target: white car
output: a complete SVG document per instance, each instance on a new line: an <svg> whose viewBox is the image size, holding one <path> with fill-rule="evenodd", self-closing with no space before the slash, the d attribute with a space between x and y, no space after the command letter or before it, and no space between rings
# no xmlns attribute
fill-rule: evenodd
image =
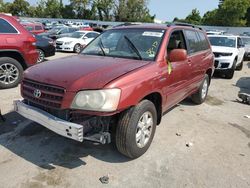
<svg viewBox="0 0 250 188"><path fill-rule="evenodd" d="M245 46L245 58L244 59L246 60L250 60L250 36L241 36L241 38Z"/></svg>
<svg viewBox="0 0 250 188"><path fill-rule="evenodd" d="M77 32L73 32L70 37L64 37L56 40L56 49L62 51L66 51L80 53L81 49L98 36L99 34L98 32L90 31L75 31Z"/></svg>
<svg viewBox="0 0 250 188"><path fill-rule="evenodd" d="M75 22L70 26L75 28L82 27L84 26L84 23L82 22Z"/></svg>
<svg viewBox="0 0 250 188"><path fill-rule="evenodd" d="M237 70L241 70L243 66L243 61L245 52L244 45L241 38L239 36L227 35L208 35L208 37L212 46L212 48L215 58L215 70L224 74L226 78L230 79L233 78L235 69Z"/></svg>

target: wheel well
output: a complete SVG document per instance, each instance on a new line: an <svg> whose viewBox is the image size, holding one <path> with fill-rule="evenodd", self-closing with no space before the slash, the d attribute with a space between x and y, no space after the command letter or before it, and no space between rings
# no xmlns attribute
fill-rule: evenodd
<svg viewBox="0 0 250 188"><path fill-rule="evenodd" d="M0 52L0 57L8 57L12 58L16 60L20 63L24 70L28 67L27 66L24 59L20 53L15 51L2 51L4 52Z"/></svg>
<svg viewBox="0 0 250 188"><path fill-rule="evenodd" d="M210 84L212 76L212 69L208 69L206 72L206 73L209 77L209 84Z"/></svg>
<svg viewBox="0 0 250 188"><path fill-rule="evenodd" d="M162 115L162 98L160 94L161 93L153 93L151 94L150 94L143 98L142 100L146 99L152 102L155 106L157 113L157 125L159 125L161 121Z"/></svg>

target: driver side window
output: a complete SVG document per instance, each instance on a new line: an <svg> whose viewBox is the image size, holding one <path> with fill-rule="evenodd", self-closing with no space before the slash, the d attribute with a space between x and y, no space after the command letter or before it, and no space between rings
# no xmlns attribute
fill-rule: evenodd
<svg viewBox="0 0 250 188"><path fill-rule="evenodd" d="M183 31L179 30L178 31L174 31L171 35L167 46L167 53L169 54L172 50L177 49L183 49L187 50L186 45L186 43L184 37Z"/></svg>

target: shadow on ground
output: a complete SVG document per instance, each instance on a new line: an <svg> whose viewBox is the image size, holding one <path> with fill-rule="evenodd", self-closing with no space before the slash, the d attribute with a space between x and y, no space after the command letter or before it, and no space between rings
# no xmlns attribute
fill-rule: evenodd
<svg viewBox="0 0 250 188"><path fill-rule="evenodd" d="M36 123L31 123L27 125L23 125L24 119L15 112L11 112L3 116L6 118L6 122L0 124L0 144L7 149L26 160L42 168L47 169L54 169L55 165L60 166L71 169L84 165L86 165L86 157L90 156L103 161L111 163L118 163L127 162L129 159L120 154L115 148L113 144L105 145L96 144L91 142L87 142L80 143L60 136L56 134Z"/></svg>

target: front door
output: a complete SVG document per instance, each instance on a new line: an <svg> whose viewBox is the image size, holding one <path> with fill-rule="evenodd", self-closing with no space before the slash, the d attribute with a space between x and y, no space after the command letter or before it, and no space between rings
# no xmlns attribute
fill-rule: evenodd
<svg viewBox="0 0 250 188"><path fill-rule="evenodd" d="M162 110L166 110L182 100L183 100L187 93L186 89L188 81L190 78L190 65L188 64L188 60L176 62L170 62L171 61L167 60L165 70L165 74L164 76L166 79L164 86L164 94L166 97L166 109ZM177 30L172 33L169 40L167 47L167 51L168 55L166 56L169 56L170 52L175 49L183 49L187 50L186 45L186 44L182 30Z"/></svg>

